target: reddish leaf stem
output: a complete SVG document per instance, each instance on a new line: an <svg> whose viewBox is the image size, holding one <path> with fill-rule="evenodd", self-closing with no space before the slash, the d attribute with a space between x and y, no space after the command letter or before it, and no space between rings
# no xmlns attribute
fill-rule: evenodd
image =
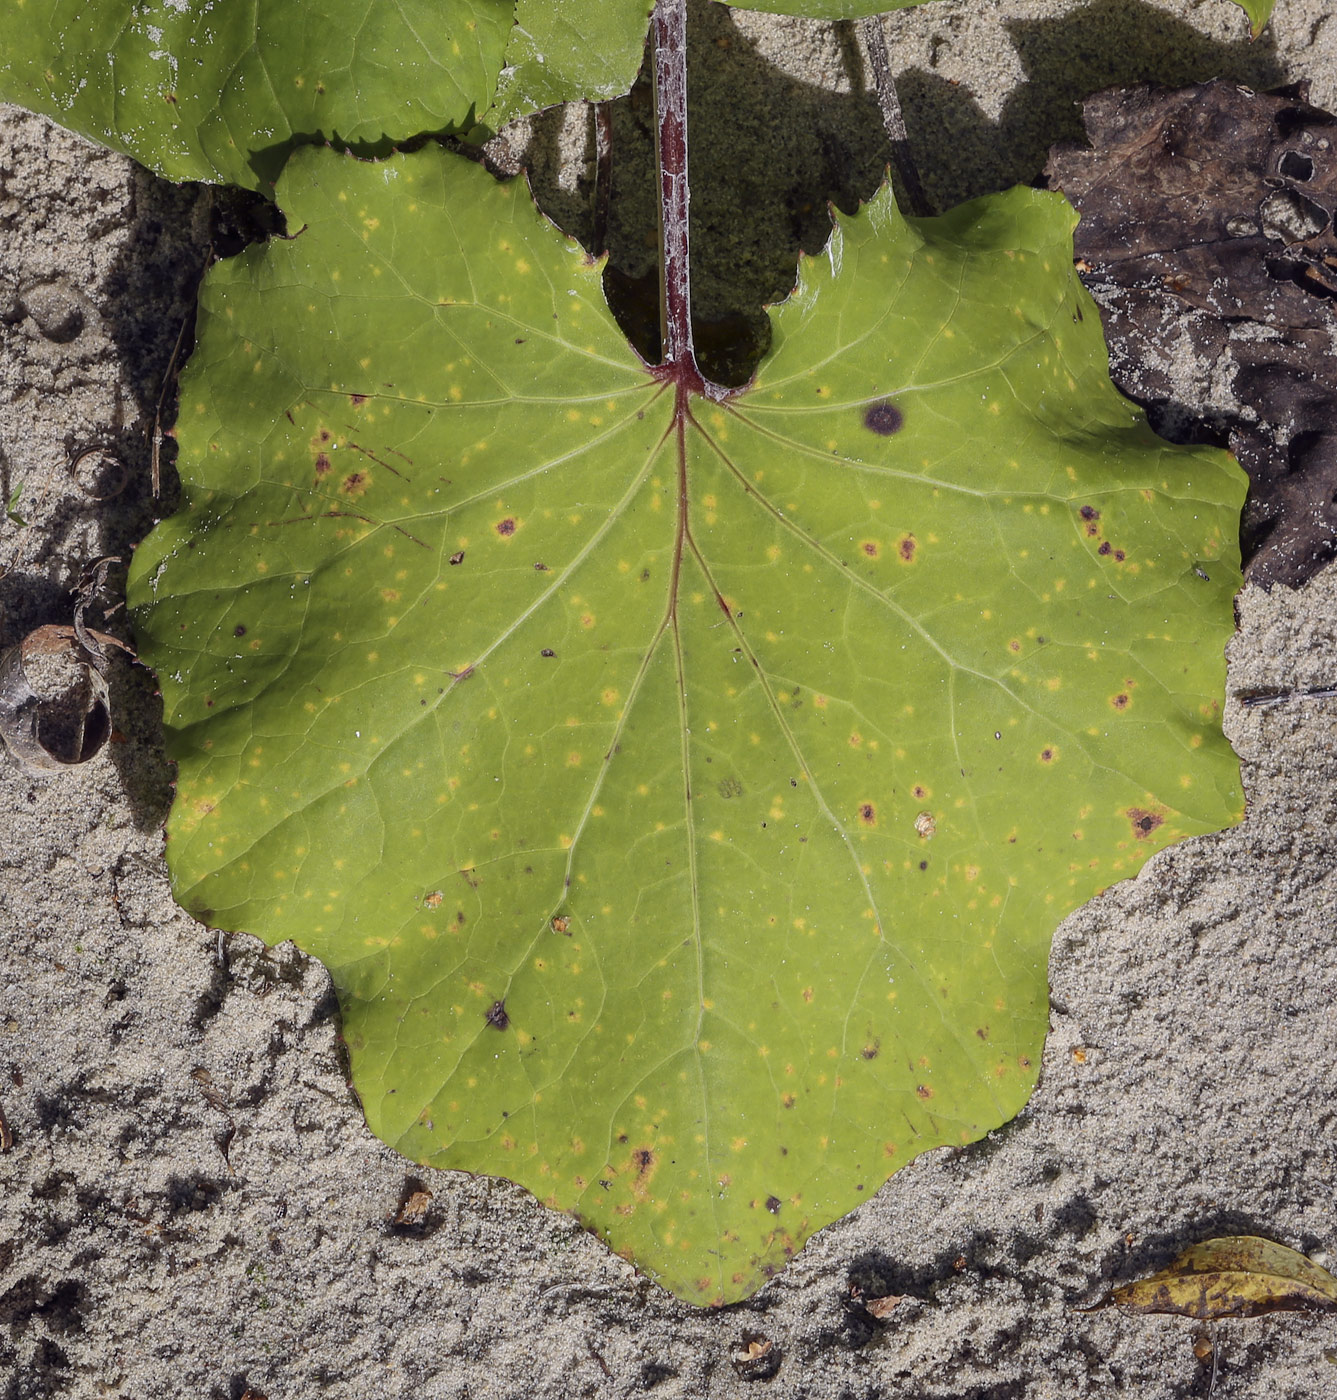
<svg viewBox="0 0 1337 1400"><path fill-rule="evenodd" d="M654 45L656 140L660 198L661 292L661 323L663 331L663 355L659 376L676 384L681 394L689 389L718 399L727 391L704 380L695 357L690 312L687 55L686 42L686 0L657 0L652 21Z"/></svg>

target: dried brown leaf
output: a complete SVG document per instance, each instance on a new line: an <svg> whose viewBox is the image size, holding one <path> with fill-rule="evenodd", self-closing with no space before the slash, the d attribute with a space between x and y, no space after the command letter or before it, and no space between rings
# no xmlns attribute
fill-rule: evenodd
<svg viewBox="0 0 1337 1400"><path fill-rule="evenodd" d="M1205 1241L1188 1248L1161 1272L1114 1290L1109 1300L1128 1312L1176 1314L1202 1320L1255 1316L1275 1311L1337 1311L1337 1280L1328 1271L1294 1250L1258 1236L1229 1236Z"/></svg>
<svg viewBox="0 0 1337 1400"><path fill-rule="evenodd" d="M904 1299L904 1295L886 1295L884 1296L865 1299L863 1305L866 1311L874 1318L880 1320L885 1320Z"/></svg>
<svg viewBox="0 0 1337 1400"><path fill-rule="evenodd" d="M1055 147L1047 167L1050 183L1064 192L1082 217L1074 238L1078 270L1098 301L1111 355L1111 374L1120 388L1170 423L1188 412L1204 416L1195 430L1226 437L1252 482L1242 528L1246 574L1255 583L1297 585L1337 555L1337 165L1337 117L1305 101L1303 89L1263 95L1224 80L1173 91L1145 87L1110 90L1090 98L1083 108L1090 147ZM1212 388L1180 381L1184 347L1211 371ZM1230 385L1226 399L1219 398L1218 381ZM1186 402L1201 394L1210 406Z"/></svg>
<svg viewBox="0 0 1337 1400"><path fill-rule="evenodd" d="M398 1207L394 1216L394 1224L398 1226L416 1226L421 1225L433 1200L432 1193L425 1189L413 1190Z"/></svg>

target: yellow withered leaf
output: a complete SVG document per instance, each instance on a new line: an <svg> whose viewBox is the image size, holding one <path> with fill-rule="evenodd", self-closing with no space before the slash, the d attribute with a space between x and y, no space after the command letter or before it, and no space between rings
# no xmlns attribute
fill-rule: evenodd
<svg viewBox="0 0 1337 1400"><path fill-rule="evenodd" d="M1337 1278L1297 1251L1259 1236L1230 1236L1200 1242L1183 1252L1165 1270L1112 1291L1111 1301L1130 1312L1178 1314L1202 1320L1255 1316L1274 1311L1337 1311Z"/></svg>

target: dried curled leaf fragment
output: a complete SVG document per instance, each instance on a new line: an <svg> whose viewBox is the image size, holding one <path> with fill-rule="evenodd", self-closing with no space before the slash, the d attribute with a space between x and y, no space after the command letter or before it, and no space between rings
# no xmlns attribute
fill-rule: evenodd
<svg viewBox="0 0 1337 1400"><path fill-rule="evenodd" d="M87 762L103 748L110 734L110 712L104 660L86 647L73 626L45 625L34 630L0 657L0 736L21 764L35 770L52 771ZM123 647L117 639L83 628L86 636L99 645Z"/></svg>
<svg viewBox="0 0 1337 1400"><path fill-rule="evenodd" d="M1228 1236L1201 1242L1184 1251L1165 1270L1114 1290L1110 1300L1129 1312L1177 1314L1203 1320L1256 1316L1275 1311L1337 1311L1337 1278L1295 1250L1258 1236Z"/></svg>
<svg viewBox="0 0 1337 1400"><path fill-rule="evenodd" d="M893 1294L883 1296L864 1299L863 1305L865 1309L871 1316L879 1321L885 1321L903 1300L905 1295L898 1295Z"/></svg>

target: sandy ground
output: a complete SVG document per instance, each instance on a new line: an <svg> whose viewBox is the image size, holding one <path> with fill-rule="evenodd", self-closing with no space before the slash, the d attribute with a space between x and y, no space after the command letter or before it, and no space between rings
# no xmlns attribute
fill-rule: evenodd
<svg viewBox="0 0 1337 1400"><path fill-rule="evenodd" d="M0 1397L352 1397L781 1396L956 1400L1208 1396L1214 1360L1197 1360L1195 1323L1088 1310L1112 1285L1162 1266L1183 1244L1215 1233L1260 1232L1320 1257L1337 1249L1337 945L1337 702L1305 701L1246 711L1240 692L1337 682L1337 568L1299 590L1241 595L1225 725L1242 759L1250 813L1241 828L1174 848L1067 920L1054 939L1052 1025L1040 1088L1023 1116L973 1148L921 1157L857 1212L820 1233L788 1270L746 1306L710 1314L681 1306L580 1230L504 1182L416 1169L370 1136L344 1079L332 988L320 965L238 934L221 940L172 905L160 830L171 795L151 677L123 663L113 673L114 742L92 764L43 779L0 760L0 1101L14 1140L0 1159ZM155 518L144 433L207 245L207 195L166 185L32 116L0 107L0 484L30 528L0 521L0 647L42 622L69 620L68 591L91 558L125 554ZM1317 102L1337 106L1337 12L1318 0L1283 0L1268 38L1249 47L1242 15L1228 4L943 3L887 20L910 130L932 195L944 203L1037 176L1048 144L1077 135L1075 100L1109 83L1230 76L1260 87L1309 75ZM699 52L698 208L715 244L697 290L720 315L783 292L798 244L819 236L824 198L867 195L882 158L872 112L851 81L850 30L717 12ZM1337 1394L1337 1323L1284 1315L1213 1328L1216 1400L1298 1400ZM511 135L514 155L527 145L548 207L577 227L584 216L569 117ZM730 1361L746 1332L765 1336L780 1364L768 1380L744 1378ZM66 454L96 442L116 446L129 472L93 462L72 480ZM881 1326L849 1302L851 1288L908 1296ZM633 211L613 228L630 266L645 225ZM397 1208L420 1187L432 1194L424 1212L396 1225ZM703 169L731 159L727 180Z"/></svg>

